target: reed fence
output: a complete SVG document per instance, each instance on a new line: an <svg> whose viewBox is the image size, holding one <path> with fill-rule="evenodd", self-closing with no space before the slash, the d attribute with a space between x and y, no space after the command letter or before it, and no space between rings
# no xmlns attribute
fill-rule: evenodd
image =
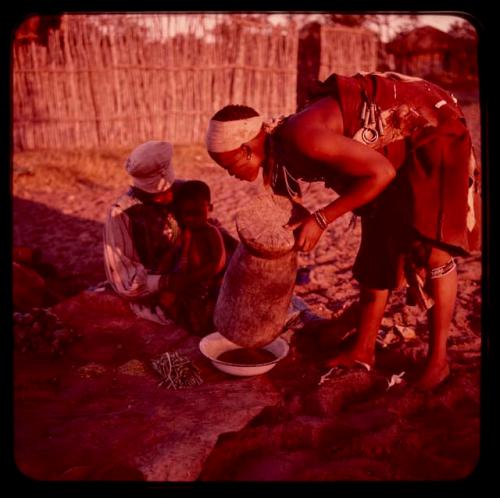
<svg viewBox="0 0 500 498"><path fill-rule="evenodd" d="M210 115L228 103L239 103L253 106L266 117L295 112L297 101L298 30L293 21L283 26L234 14L133 14L63 15L59 29L49 31L46 44L29 43L12 43L12 67L13 145L15 151L36 149L93 148L120 146L131 147L145 140L162 139L179 144L202 143ZM374 69L372 41L364 35L340 30L333 34L328 29L323 31L320 77L344 61L340 72L363 69ZM363 60L358 60L360 47L363 46Z"/></svg>
<svg viewBox="0 0 500 498"><path fill-rule="evenodd" d="M321 42L319 76L320 80L326 79L333 72L349 76L361 71L374 71L377 66L377 60L378 40L377 36L374 32L361 28L350 28L339 26L322 26L321 32Z"/></svg>
<svg viewBox="0 0 500 498"><path fill-rule="evenodd" d="M47 46L30 43L13 45L13 140L15 149L93 147L134 144L149 139L168 139L175 143L202 142L208 119L220 107L228 103L241 103L254 106L265 115L294 111L295 95L297 40L296 31L227 14L199 15L65 15L60 29L49 33Z"/></svg>

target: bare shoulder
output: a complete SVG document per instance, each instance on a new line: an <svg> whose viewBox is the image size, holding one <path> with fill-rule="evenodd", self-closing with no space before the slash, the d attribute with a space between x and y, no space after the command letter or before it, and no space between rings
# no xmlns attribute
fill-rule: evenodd
<svg viewBox="0 0 500 498"><path fill-rule="evenodd" d="M342 134L343 130L342 121L342 114L338 103L333 97L325 97L309 105L300 111L294 114L287 120L285 132L291 137L297 137L309 132L315 131L319 129L326 130L330 130L334 133L338 134Z"/></svg>
<svg viewBox="0 0 500 498"><path fill-rule="evenodd" d="M326 140L330 145L343 135L343 125L342 116L339 105L336 100L330 97L325 97L310 105L299 112L291 116L286 122L281 135L293 150L308 157L312 151L317 148L322 148Z"/></svg>
<svg viewBox="0 0 500 498"><path fill-rule="evenodd" d="M338 102L330 97L325 97L307 107L302 111L294 115L288 120L284 136L288 146L302 161L311 160L317 162L334 171L343 173L353 176L366 176L372 174L374 169L392 168L391 164L383 155L371 148L348 137L344 136L343 129L342 114Z"/></svg>

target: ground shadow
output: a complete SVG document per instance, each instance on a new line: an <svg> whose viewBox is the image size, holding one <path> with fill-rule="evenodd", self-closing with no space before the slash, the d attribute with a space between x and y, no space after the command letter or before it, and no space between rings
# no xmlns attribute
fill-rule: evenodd
<svg viewBox="0 0 500 498"><path fill-rule="evenodd" d="M65 295L70 295L78 292L105 279L102 249L102 238L103 224L95 221L82 218L72 214L67 214L40 203L17 197L13 197L13 246L26 246L40 251L42 261L54 267L57 273L54 277L63 288Z"/></svg>

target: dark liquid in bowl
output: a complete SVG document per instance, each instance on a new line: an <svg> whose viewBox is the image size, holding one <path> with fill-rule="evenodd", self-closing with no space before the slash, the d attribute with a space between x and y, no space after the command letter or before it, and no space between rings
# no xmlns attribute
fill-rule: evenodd
<svg viewBox="0 0 500 498"><path fill-rule="evenodd" d="M239 348L221 353L217 358L220 361L242 365L256 365L270 362L276 360L276 356L270 351L260 348Z"/></svg>

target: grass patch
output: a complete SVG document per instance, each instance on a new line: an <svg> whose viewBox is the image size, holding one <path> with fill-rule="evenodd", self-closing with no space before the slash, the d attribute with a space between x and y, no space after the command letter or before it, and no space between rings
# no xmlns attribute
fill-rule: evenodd
<svg viewBox="0 0 500 498"><path fill-rule="evenodd" d="M104 190L113 189L128 184L129 178L124 167L127 158L133 148L121 148L119 149L61 150L43 150L16 152L12 159L12 168L14 188L24 188L40 190L63 188L67 191L74 189L78 190L83 186L87 188L100 188ZM174 149L173 164L177 177L196 177L213 162L202 145L175 145Z"/></svg>

